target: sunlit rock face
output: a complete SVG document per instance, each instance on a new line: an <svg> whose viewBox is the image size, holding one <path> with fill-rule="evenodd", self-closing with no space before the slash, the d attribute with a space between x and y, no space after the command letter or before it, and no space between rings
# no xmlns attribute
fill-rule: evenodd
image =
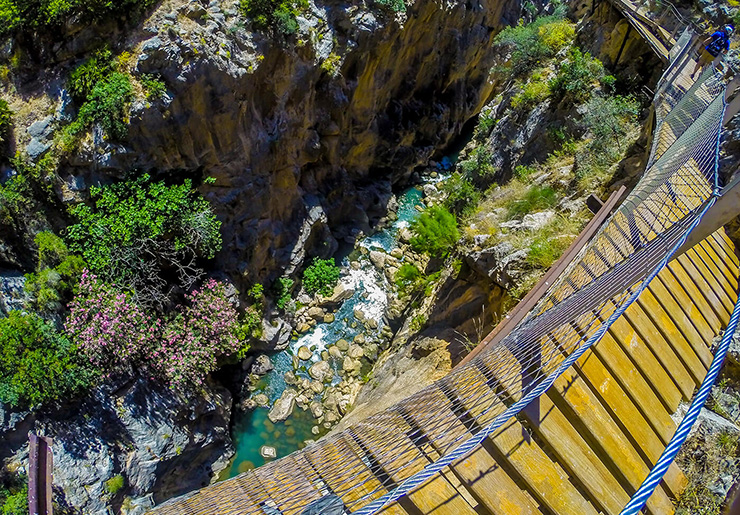
<svg viewBox="0 0 740 515"><path fill-rule="evenodd" d="M75 156L68 174L90 174L115 174L133 167L183 173L202 172L217 179L215 183L201 189L214 204L223 222L225 242L220 264L229 273L256 281L270 280L312 254L327 256L336 249L335 241L353 236L358 229L366 231L385 211L392 185L408 179L416 166L426 162L434 150L444 146L480 108L490 93L489 72L493 62L492 40L499 28L518 19L521 10L518 0L458 1L418 0L403 14L342 3L312 4L309 14L299 18L299 32L285 42L247 31L233 1L200 12L187 2L164 3L131 38L138 72L160 74L168 86L168 98L134 106L128 139L120 146L101 145ZM295 252L297 243L307 252Z"/></svg>

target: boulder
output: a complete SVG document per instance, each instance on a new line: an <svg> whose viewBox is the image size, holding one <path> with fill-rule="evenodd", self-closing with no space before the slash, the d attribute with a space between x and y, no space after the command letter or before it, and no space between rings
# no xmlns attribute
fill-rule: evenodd
<svg viewBox="0 0 740 515"><path fill-rule="evenodd" d="M356 320L360 322L364 322L366 318L365 314L361 309L357 308L353 310L353 315Z"/></svg>
<svg viewBox="0 0 740 515"><path fill-rule="evenodd" d="M328 353L331 358L336 359L341 359L342 357L342 353L336 345L333 345L328 348Z"/></svg>
<svg viewBox="0 0 740 515"><path fill-rule="evenodd" d="M333 314L325 314L323 318L323 322L327 324L331 323L335 321L335 315Z"/></svg>
<svg viewBox="0 0 740 515"><path fill-rule="evenodd" d="M321 403L317 401L314 401L310 403L309 408L314 418L318 418L324 415L324 411L323 407Z"/></svg>
<svg viewBox="0 0 740 515"><path fill-rule="evenodd" d="M292 414L296 401L297 393L293 388L289 388L284 391L278 400L276 400L273 406L268 413L268 417L271 422L274 423L285 420Z"/></svg>
<svg viewBox="0 0 740 515"><path fill-rule="evenodd" d="M343 371L350 373L359 373L361 366L360 362L347 356L344 359L342 367Z"/></svg>
<svg viewBox="0 0 740 515"><path fill-rule="evenodd" d="M274 367L270 359L267 355L262 354L257 356L251 368L251 373L255 374L259 376L267 374L270 371L274 369Z"/></svg>
<svg viewBox="0 0 740 515"><path fill-rule="evenodd" d="M363 349L363 353L366 358L370 360L372 360L376 359L378 352L378 345L373 343L368 343Z"/></svg>
<svg viewBox="0 0 740 515"><path fill-rule="evenodd" d="M257 406L264 407L266 407L269 403L269 398L266 394L262 393L260 393L255 395L253 399Z"/></svg>
<svg viewBox="0 0 740 515"><path fill-rule="evenodd" d="M260 454L263 458L268 459L273 459L277 457L277 453L275 448L270 446L264 445L260 447Z"/></svg>
<svg viewBox="0 0 740 515"><path fill-rule="evenodd" d="M316 394L320 394L322 393L324 389L324 385L322 382L318 381L311 381L310 386L310 390Z"/></svg>
<svg viewBox="0 0 740 515"><path fill-rule="evenodd" d="M325 314L325 312L323 308L316 306L312 306L314 307L309 308L307 312L307 316L308 316L314 320L318 321L319 320L323 320L323 318Z"/></svg>
<svg viewBox="0 0 740 515"><path fill-rule="evenodd" d="M466 261L471 268L485 277L489 277L494 282L504 288L508 288L514 285L514 280L519 275L513 271L523 264L527 256L527 250L516 250L510 242L503 242L498 245L475 252L470 253L465 257Z"/></svg>
<svg viewBox="0 0 740 515"><path fill-rule="evenodd" d="M315 363L309 368L309 375L314 379L321 382L330 382L333 377L333 371L330 366L328 362L322 360Z"/></svg>
<svg viewBox="0 0 740 515"><path fill-rule="evenodd" d="M390 255L395 258L398 259L404 258L403 257L403 251L399 248L395 248L391 251Z"/></svg>
<svg viewBox="0 0 740 515"><path fill-rule="evenodd" d="M321 305L330 309L336 309L346 300L347 300L353 296L355 290L348 284L340 282L334 287L333 294L320 300ZM359 270L359 263L355 261L351 264L357 263L358 268Z"/></svg>
<svg viewBox="0 0 740 515"><path fill-rule="evenodd" d="M364 335L363 334L359 334L355 336L353 340L353 343L359 345L364 345L366 340Z"/></svg>
<svg viewBox="0 0 740 515"><path fill-rule="evenodd" d="M364 353L363 349L360 345L354 344L352 344L349 348L348 352L348 356L353 359L358 359L362 357L363 357Z"/></svg>
<svg viewBox="0 0 740 515"><path fill-rule="evenodd" d="M310 325L304 322L301 322L296 328L296 332L300 334L306 333L307 332L311 329Z"/></svg>
<svg viewBox="0 0 740 515"><path fill-rule="evenodd" d="M304 345L299 348L297 354L300 360L306 361L310 360L313 355L313 354L308 347Z"/></svg>
<svg viewBox="0 0 740 515"><path fill-rule="evenodd" d="M292 371L288 371L284 373L284 379L285 383L289 385L293 385L297 384L297 378L294 372Z"/></svg>
<svg viewBox="0 0 740 515"><path fill-rule="evenodd" d="M399 232L399 239L402 243L406 244L410 243L410 242L413 237L413 233L409 228L403 227Z"/></svg>
<svg viewBox="0 0 740 515"><path fill-rule="evenodd" d="M349 348L349 344L346 340L342 339L340 339L335 344L338 350L342 352L347 352Z"/></svg>
<svg viewBox="0 0 740 515"><path fill-rule="evenodd" d="M291 334L291 327L282 318L277 318L270 322L262 320L262 335L260 341L255 347L261 350L284 350L288 345Z"/></svg>
<svg viewBox="0 0 740 515"><path fill-rule="evenodd" d="M383 252L373 250L369 254L369 258L373 265L377 268L381 270L385 268L386 256Z"/></svg>

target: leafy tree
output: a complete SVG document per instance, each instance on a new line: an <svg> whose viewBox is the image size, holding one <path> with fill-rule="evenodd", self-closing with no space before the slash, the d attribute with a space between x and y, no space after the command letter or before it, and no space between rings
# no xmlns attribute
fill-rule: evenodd
<svg viewBox="0 0 740 515"><path fill-rule="evenodd" d="M634 98L618 96L594 96L585 106L585 113L580 125L594 136L589 146L593 152L604 152L615 146L621 151L620 140L625 137L636 122L639 111L639 104Z"/></svg>
<svg viewBox="0 0 740 515"><path fill-rule="evenodd" d="M475 187L473 183L468 177L476 172L479 166L478 160L474 157L472 160L461 163L461 169L466 173L455 172L446 180L441 184L441 190L447 195L444 204L447 210L453 213L462 215L470 212L480 200L480 193Z"/></svg>
<svg viewBox="0 0 740 515"><path fill-rule="evenodd" d="M94 273L126 289L133 289L137 300L146 305L162 306L171 300L170 295L173 291L172 282L186 292L204 273L198 265L198 259L211 259L221 247L220 224L207 201L195 193L188 179L180 185L169 186L162 182L152 182L148 174L139 177L101 188L91 187L92 205L80 204L69 210L78 222L67 228L67 235L71 250L81 255Z"/></svg>
<svg viewBox="0 0 740 515"><path fill-rule="evenodd" d="M448 255L460 237L456 217L443 206L434 206L427 209L412 223L411 228L415 235L410 242L413 249L417 252L423 252L435 257L442 258Z"/></svg>
<svg viewBox="0 0 740 515"><path fill-rule="evenodd" d="M286 277L282 277L277 280L276 286L277 292L276 299L277 297L276 304L279 309L283 309L291 299L291 290L294 284L294 280Z"/></svg>
<svg viewBox="0 0 740 515"><path fill-rule="evenodd" d="M36 307L41 311L52 311L61 309L63 300L69 296L77 283L86 265L81 257L70 254L67 247L62 239L51 232L44 231L37 234L34 241L38 247L38 265L35 273L26 274L25 290L34 296Z"/></svg>
<svg viewBox="0 0 740 515"><path fill-rule="evenodd" d="M332 295L334 286L337 284L340 274L339 268L335 263L333 258L325 259L314 258L313 263L303 272L303 285L306 291L310 294L319 293L325 296Z"/></svg>
<svg viewBox="0 0 740 515"><path fill-rule="evenodd" d="M74 394L91 386L97 376L97 371L91 369L79 359L76 347L50 324L34 314L23 314L17 311L11 311L7 318L0 319L0 401L16 407L33 407Z"/></svg>
<svg viewBox="0 0 740 515"><path fill-rule="evenodd" d="M586 101L591 97L595 84L601 81L605 76L603 64L588 53L583 53L579 48L572 48L569 53L567 60L563 62L557 74L549 83L550 90L554 97L571 104L578 104Z"/></svg>

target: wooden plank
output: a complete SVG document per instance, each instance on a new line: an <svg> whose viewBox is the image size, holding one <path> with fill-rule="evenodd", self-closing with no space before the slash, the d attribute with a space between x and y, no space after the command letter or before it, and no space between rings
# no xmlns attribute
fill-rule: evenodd
<svg viewBox="0 0 740 515"><path fill-rule="evenodd" d="M636 491L650 470L640 456L578 374L572 368L565 371L555 382L552 388L548 389L547 394L566 416L570 420L576 421L576 427L585 437L584 430L590 435L587 439L591 447L619 480L626 482ZM648 499L647 506L649 511L657 515L661 515L673 512L673 505L663 489L656 489L655 493Z"/></svg>
<svg viewBox="0 0 740 515"><path fill-rule="evenodd" d="M641 295L638 301L644 305L646 310L665 334L670 342L678 333L685 338L692 350L692 354L698 358L702 365L702 369L706 371L711 363L713 357L708 347L692 322L670 292L665 287L660 279L656 278L650 284L646 290L650 295ZM695 365L691 365L691 369L694 370Z"/></svg>
<svg viewBox="0 0 740 515"><path fill-rule="evenodd" d="M312 446L305 449L302 454L333 492L341 498L347 507L354 511L388 492L381 482L374 474L367 464L363 462L348 443L344 435L339 435L335 438L318 442L323 446ZM397 503L385 508L382 513L389 515L407 515Z"/></svg>
<svg viewBox="0 0 740 515"><path fill-rule="evenodd" d="M641 371L670 414L675 412L682 398L681 392L657 359L647 346L639 334L627 321L624 317L620 317L612 325L609 332Z"/></svg>
<svg viewBox="0 0 740 515"><path fill-rule="evenodd" d="M702 256L710 269L714 273L717 280L721 282L731 300L737 297L738 285L737 268L734 276L730 271L726 262L720 258L716 251L707 240L703 240L699 245L695 246L695 250Z"/></svg>
<svg viewBox="0 0 740 515"><path fill-rule="evenodd" d="M673 275L676 283L684 290L689 302L687 305L696 305L712 330L713 337L719 335L723 327L723 324L717 315L713 302L704 293L700 291L683 266L678 260L675 259L668 263L667 268ZM715 297L714 305L723 311L722 306L716 306L719 302ZM708 345L711 345L711 341Z"/></svg>
<svg viewBox="0 0 740 515"><path fill-rule="evenodd" d="M665 290L673 297L680 309L699 333L706 347L710 348L715 335L711 322L705 317L700 305L700 301L694 302L689 296L686 291L677 280L673 272L669 269L665 269L659 273L657 278ZM712 320L719 322L712 312ZM711 310L707 305L707 309Z"/></svg>
<svg viewBox="0 0 740 515"><path fill-rule="evenodd" d="M668 443L675 432L676 426L661 400L651 387L646 377L635 364L631 361L629 356L617 342L608 332L592 349L609 371L610 375L621 385L623 390L628 394L658 436L664 445Z"/></svg>
<svg viewBox="0 0 740 515"><path fill-rule="evenodd" d="M736 250L735 246L729 238L723 228L714 233L707 239L715 248L722 258L724 257L734 270L740 268L740 258L735 254Z"/></svg>
<svg viewBox="0 0 740 515"><path fill-rule="evenodd" d="M685 270L689 278L695 285L702 296L707 300L720 321L722 328L726 325L729 319L731 308L728 308L724 293L718 285L713 285L706 279L709 274L708 270L706 273L697 269L693 260L683 254L676 259Z"/></svg>
<svg viewBox="0 0 740 515"><path fill-rule="evenodd" d="M621 427L623 432L630 437L631 445L639 450L650 469L654 466L665 447L659 437L635 404L630 398L593 351L589 350L576 362L575 367L580 376L584 378L603 406L607 408L612 419ZM676 497L682 492L686 484L686 478L674 462L667 472L664 480L669 493Z"/></svg>
<svg viewBox="0 0 740 515"><path fill-rule="evenodd" d="M734 263L734 262L728 259L725 249L716 245L713 238L710 237L701 242L702 247L712 260L716 266L720 269L726 279L731 285L733 294L737 294L738 282L738 268Z"/></svg>
<svg viewBox="0 0 740 515"><path fill-rule="evenodd" d="M557 513L566 513L591 514L596 515L597 511L580 493L572 484L568 475L558 463L554 463L549 458L528 434L525 428L517 420L510 420L489 439L495 452L500 453L527 483L531 491L542 505L552 512Z"/></svg>
<svg viewBox="0 0 740 515"><path fill-rule="evenodd" d="M589 495L590 500L596 505L597 509L617 514L628 500L629 496L571 423L544 394L522 411L520 416L536 434L539 441L547 443L559 464L567 471L568 475L574 478ZM519 392L515 390L510 392L512 402L520 398ZM496 375L496 370L490 370L490 374Z"/></svg>
<svg viewBox="0 0 740 515"><path fill-rule="evenodd" d="M479 503L486 507L488 512L497 515L522 514L533 514L540 513L536 502L527 491L520 488L498 463L480 446L464 459L452 465L451 470ZM419 427L424 427L430 443L440 455L446 454L472 435L456 416L453 428L446 423L439 424L442 420L447 421L453 408L449 400L441 391L437 391L434 405L419 405L419 408L409 415ZM485 383L485 378L478 376L478 381ZM488 389L488 394L495 397L495 393ZM465 434L462 438L456 439L455 435Z"/></svg>
<svg viewBox="0 0 740 515"><path fill-rule="evenodd" d="M406 436L409 427L397 413L385 412L378 415L384 416L383 425L364 422L358 423L355 427L355 433L358 440L384 469L395 483L399 483L419 471L430 462ZM406 496L423 514L448 515L474 515L475 513L465 500L449 483L444 477L437 475ZM377 415L371 418L377 420L381 417Z"/></svg>
<svg viewBox="0 0 740 515"><path fill-rule="evenodd" d="M684 400L690 401L693 396L695 385L694 380L690 373L675 352L652 322L649 317L638 303L633 303L626 311L624 317L640 336L643 342L648 346L682 393Z"/></svg>
<svg viewBox="0 0 740 515"><path fill-rule="evenodd" d="M276 506L284 515L299 515L307 504L321 497L321 493L303 473L290 456L278 461L272 462L257 468L252 471Z"/></svg>
<svg viewBox="0 0 740 515"><path fill-rule="evenodd" d="M727 321L729 321L729 317L732 313L734 306L734 299L735 293L721 273L711 261L709 261L697 246L691 249L682 257L690 262L701 275L704 280L723 304L728 314Z"/></svg>

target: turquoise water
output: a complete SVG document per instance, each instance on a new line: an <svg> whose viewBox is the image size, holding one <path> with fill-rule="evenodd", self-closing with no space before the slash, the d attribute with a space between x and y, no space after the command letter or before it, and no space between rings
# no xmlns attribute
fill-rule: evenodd
<svg viewBox="0 0 740 515"><path fill-rule="evenodd" d="M345 301L336 313L334 323L318 324L311 332L292 340L288 349L271 357L275 369L262 378L255 393L265 393L272 404L287 387L283 373L293 370L293 357L301 346L306 345L314 353L310 361L301 363L301 367L295 372L297 376L309 378L307 371L311 364L321 359L321 352L341 338L351 342L361 331L369 339L378 338L383 326L382 319L388 302L386 294L387 285L385 279L369 261L368 257L363 256L359 259L362 267L358 270L351 270L348 258L342 261L343 275L341 281L354 289L352 297ZM260 448L264 445L275 447L278 457L283 457L305 446L305 440L315 440L327 432L322 426L319 435L312 434L311 429L317 423L309 410L305 411L296 406L288 420L274 424L267 418L268 408L257 408L253 411L235 412L232 436L236 453L231 465L221 475L221 479L232 477L270 461L260 456ZM399 198L398 218L385 229L363 240L361 244L367 248L381 248L388 252L396 247L399 229L406 226L418 216L417 206L421 206L422 191L414 187L405 191ZM354 317L354 309L362 310L366 318L378 321L378 328L369 332ZM329 362L335 370L334 385L341 379L336 372L342 364L329 358ZM369 361L362 363L369 369ZM320 401L320 394L314 398Z"/></svg>

